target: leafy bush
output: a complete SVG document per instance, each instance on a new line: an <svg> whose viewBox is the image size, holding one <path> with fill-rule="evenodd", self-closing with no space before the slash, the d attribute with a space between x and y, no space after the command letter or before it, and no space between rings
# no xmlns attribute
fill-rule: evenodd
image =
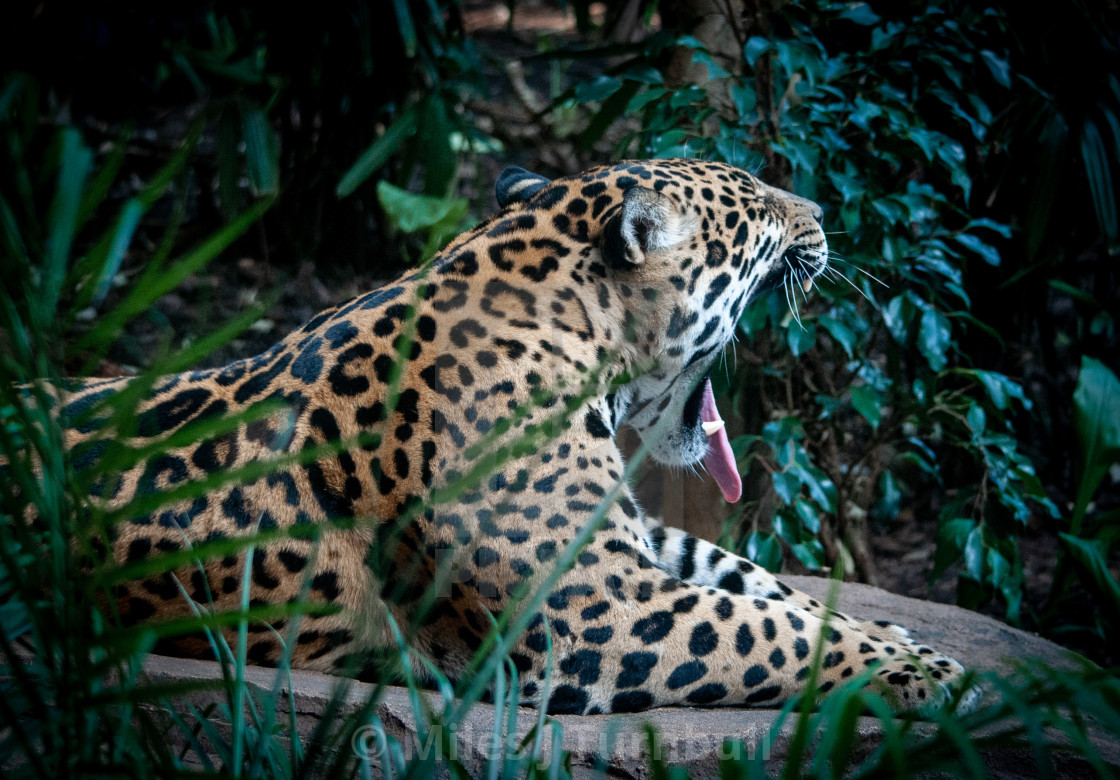
<svg viewBox="0 0 1120 780"><path fill-rule="evenodd" d="M459 21L458 3L448 0L376 2L372 0L349 0L324 6L310 25L305 9L248 4L123 6L96 2L79 11L53 6L14 15L0 35L9 65L37 75L52 94L79 118L93 116L107 141L137 124L154 148L126 154L125 169L144 168L164 152L159 142L189 118L205 122L206 136L191 162L197 188L189 210L207 230L239 213L254 198L271 195L278 199L258 230L272 261L290 264L308 259L325 265L394 271L402 266L394 241L389 240L373 186L364 185L374 173L407 187L416 175L428 196L454 195L460 160L487 139L461 111L465 99L479 88L478 58Z"/></svg>

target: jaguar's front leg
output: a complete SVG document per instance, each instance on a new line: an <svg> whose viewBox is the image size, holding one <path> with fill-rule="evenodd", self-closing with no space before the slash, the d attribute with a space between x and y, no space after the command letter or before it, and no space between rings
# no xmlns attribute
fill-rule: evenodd
<svg viewBox="0 0 1120 780"><path fill-rule="evenodd" d="M958 663L927 649L913 657L891 638L875 638L848 621L833 621L827 626L820 616L788 600L732 592L717 585L686 583L658 568L644 553L625 516L613 511L607 528L597 533L578 566L566 574L542 607L552 638L555 667L548 707L551 712L629 712L665 705L773 706L805 690L816 641L826 644L817 683L824 691L878 663L877 674L887 685L899 710L944 702L950 684L964 671ZM527 678L544 676L546 644L543 619L523 639L517 652L528 660ZM525 693L529 699L540 696L540 682L532 681Z"/></svg>
<svg viewBox="0 0 1120 780"><path fill-rule="evenodd" d="M902 645L907 652L918 654L932 652L928 647L912 641L904 627L887 620L862 621L839 611L831 609L810 595L787 586L764 568L711 543L693 536L680 529L665 526L655 518L645 518L658 565L683 581L698 585L714 586L728 591L792 604L820 618L828 617L830 623L847 625L858 628L874 638L885 638Z"/></svg>

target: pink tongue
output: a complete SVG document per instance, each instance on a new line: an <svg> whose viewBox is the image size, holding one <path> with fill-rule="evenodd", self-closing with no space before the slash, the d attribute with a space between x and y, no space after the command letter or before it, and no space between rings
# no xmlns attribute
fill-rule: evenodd
<svg viewBox="0 0 1120 780"><path fill-rule="evenodd" d="M725 500L731 503L737 502L741 496L742 485L725 427L708 437L709 449L703 460L706 469L718 484ZM702 422L719 422L721 418L717 410L710 380L706 378L703 393L701 411Z"/></svg>

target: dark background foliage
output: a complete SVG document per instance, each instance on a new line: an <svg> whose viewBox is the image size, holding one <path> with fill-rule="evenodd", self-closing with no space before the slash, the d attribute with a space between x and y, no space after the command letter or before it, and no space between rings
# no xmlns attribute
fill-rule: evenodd
<svg viewBox="0 0 1120 780"><path fill-rule="evenodd" d="M988 608L1107 661L1120 629L1120 594L1115 583L1117 508L1115 373L1120 365L1116 255L1120 250L1115 184L1120 173L1120 76L1116 3L1060 2L1042 18L1027 4L962 2L629 2L609 5L528 3L347 0L311 8L259 3L8 3L1 13L0 48L10 100L14 74L23 74L20 116L39 125L20 157L57 160L55 128L75 126L102 164L120 167L92 219L95 227L146 186L192 132L199 138L186 166L138 224L113 278L132 279L159 253L165 226L177 224L177 245L221 227L253 203L276 198L270 210L210 272L194 276L129 327L96 370L107 374L145 364L161 349L189 342L262 300L271 306L241 338L207 357L212 364L260 350L318 308L419 262L461 226L494 209L489 185L507 162L559 175L623 157L698 156L740 165L824 205L838 274L813 297L779 293L745 313L737 358L719 384L738 421L741 467L752 479L751 501L708 534L770 566L843 567L848 575ZM122 293L114 286L58 335L72 339ZM918 581L887 559L888 552L917 560ZM9 204L26 196L6 173L2 193ZM66 362L75 371L90 357L76 352ZM723 13L720 35L703 23Z"/></svg>

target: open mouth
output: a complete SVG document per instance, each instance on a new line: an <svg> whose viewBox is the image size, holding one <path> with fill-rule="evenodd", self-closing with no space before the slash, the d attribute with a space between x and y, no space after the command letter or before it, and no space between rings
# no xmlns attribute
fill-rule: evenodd
<svg viewBox="0 0 1120 780"><path fill-rule="evenodd" d="M702 461L706 469L718 485L725 500L731 503L738 501L742 492L741 480L727 434L725 424L719 414L715 401L710 378L706 376L687 399L682 414L682 420L687 427L700 427L706 436L708 447Z"/></svg>

